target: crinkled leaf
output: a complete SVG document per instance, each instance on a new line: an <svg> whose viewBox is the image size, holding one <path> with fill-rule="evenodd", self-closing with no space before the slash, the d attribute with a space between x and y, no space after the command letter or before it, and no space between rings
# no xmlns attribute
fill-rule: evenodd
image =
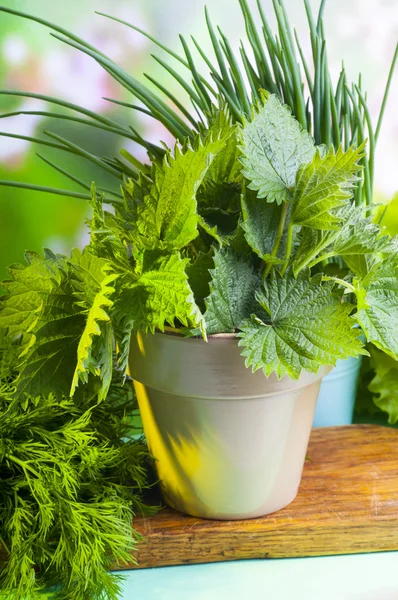
<svg viewBox="0 0 398 600"><path fill-rule="evenodd" d="M209 128L206 132L206 139L214 139L219 138L224 140L222 149L218 152L208 170L205 181L218 182L238 182L242 180L241 169L242 167L238 158L240 152L238 146L237 124L233 122L228 110L225 106L223 109L217 111L210 120Z"/></svg>
<svg viewBox="0 0 398 600"><path fill-rule="evenodd" d="M292 378L298 378L302 370L316 372L321 365L334 365L337 360L359 355L362 351L362 345L358 337L360 331L353 329L350 314L353 308L350 304L342 302L340 297L334 294L332 282L322 282L320 275L309 279L307 273L303 272L296 279L288 273L284 277L276 276L271 280L264 280L262 289L255 294L259 305L255 315L245 321L241 327L240 343L244 348L242 353L246 358L246 364L255 370L262 369L267 377L274 372L279 378L287 375Z"/></svg>
<svg viewBox="0 0 398 600"><path fill-rule="evenodd" d="M269 261L278 233L278 228L281 218L283 207L275 203L269 204L262 198L258 198L253 190L246 188L242 196L242 208L243 218L242 227L244 231L247 242L258 256L264 260ZM279 247L279 257L284 255L286 240L286 229Z"/></svg>
<svg viewBox="0 0 398 600"><path fill-rule="evenodd" d="M111 299L114 289L111 284L115 281L117 275L112 273L105 276L105 272L98 291L88 312L85 327L79 342L77 353L77 363L73 377L70 394L72 397L80 381L87 384L90 372L100 377L102 382L99 392L99 400L101 401L106 397L112 378L112 332L111 327L108 327L110 321L109 310L113 303ZM97 341L94 347L101 350L99 356L93 351L94 336L102 336L101 344Z"/></svg>
<svg viewBox="0 0 398 600"><path fill-rule="evenodd" d="M123 230L124 226L123 222L119 223L117 216L111 214L103 210L102 200L97 194L93 183L91 197L92 217L90 223L90 231L91 231L89 248L90 253L107 260L108 263L122 269L129 269L130 265L128 259L127 250L122 240L129 234Z"/></svg>
<svg viewBox="0 0 398 600"><path fill-rule="evenodd" d="M267 202L275 202L279 204L289 201L291 197L290 190L294 187L299 167L312 159L315 151L314 142L308 132L304 130L292 115L289 107L281 103L277 96L263 94L263 103L255 109L252 121L245 124L242 133L242 156L243 174L249 181L249 187L257 192L259 198L265 198Z"/></svg>
<svg viewBox="0 0 398 600"><path fill-rule="evenodd" d="M79 359L79 376L81 380L88 381L82 371L89 363L97 365L96 372L102 379L104 375L98 365L108 363L110 358L102 355L102 346L98 345L98 353L92 349L92 333L95 321L99 317L101 304L100 295L102 281L107 277L105 261L84 251L73 250L71 258L56 259L52 268L52 286L40 292L41 303L37 311L36 319L30 326L32 337L21 358L19 366L20 372L17 382L17 396L22 400L29 397L33 398L55 392L58 397L69 395L76 365ZM43 272L43 265L48 259L36 255L35 260L38 273ZM79 342L84 334L79 350L82 354L78 357ZM102 290L104 294L111 291L106 285L106 290ZM105 381L103 389L107 388L109 382ZM27 284L30 276L27 271ZM86 354L91 357L88 362Z"/></svg>
<svg viewBox="0 0 398 600"><path fill-rule="evenodd" d="M169 255L164 255L154 252L150 252L150 256L145 259L146 266L137 281L132 280L130 285L121 290L120 298L115 302L115 307L119 315L124 315L136 330L140 328L153 332L157 329L164 331L165 323L174 326L176 319L188 327L202 327L203 317L195 302L185 269L189 259L182 259L179 252Z"/></svg>
<svg viewBox="0 0 398 600"><path fill-rule="evenodd" d="M381 234L380 227L372 222L371 216L364 216L362 207L356 207L351 205L342 209L337 215L341 222L341 226L337 235L334 240L333 249L335 253L344 257L349 255L372 254L377 252L388 251L391 246L391 242L389 237Z"/></svg>
<svg viewBox="0 0 398 600"><path fill-rule="evenodd" d="M85 317L84 310L73 293L73 288L66 272L62 270L60 283L44 297L40 315L34 330L35 338L29 352L25 354L17 383L17 396L22 400L29 397L34 398L52 393L60 397L69 395L71 383L77 360L77 351L80 338L85 326Z"/></svg>
<svg viewBox="0 0 398 600"><path fill-rule="evenodd" d="M355 316L366 335L368 341L394 358L398 360L398 262L396 257L391 257L374 265L366 276L361 281L358 277L354 282L357 290L357 303L358 311Z"/></svg>
<svg viewBox="0 0 398 600"><path fill-rule="evenodd" d="M214 259L214 268L211 272L210 293L205 301L206 307L205 319L207 334L234 332L238 328L243 320L250 315L254 302L254 293L259 284L259 280L249 259L241 259L230 249L215 250Z"/></svg>
<svg viewBox="0 0 398 600"><path fill-rule="evenodd" d="M311 161L300 168L295 184L293 198L292 221L298 225L324 230L337 229L339 224L339 217L334 214L332 210L344 205L347 199L351 197L354 184L358 179L357 172L361 169L357 162L362 158L364 145L356 149L352 147L345 152L340 148L335 152L332 146L325 156L317 149Z"/></svg>
<svg viewBox="0 0 398 600"><path fill-rule="evenodd" d="M305 227L300 230L298 237L298 244L293 256L292 267L294 276L296 276L311 260L324 246L324 232L314 229Z"/></svg>
<svg viewBox="0 0 398 600"><path fill-rule="evenodd" d="M205 305L204 300L209 294L210 289L209 285L211 280L211 276L210 269L214 268L213 251L211 250L207 253L200 252L197 257L196 260L187 266L186 271L188 278L189 284L193 292L196 304L198 305L201 311L205 311Z"/></svg>
<svg viewBox="0 0 398 600"><path fill-rule="evenodd" d="M203 143L198 141L194 148L189 146L184 153L177 143L174 154L166 154L162 166L154 163L152 175L153 182L149 187L149 193L142 193L143 199L138 201L136 205L136 241L147 249L163 248L171 251L180 249L194 239L197 235L196 193L215 155L222 149L224 141L218 138L214 140L210 138Z"/></svg>
<svg viewBox="0 0 398 600"><path fill-rule="evenodd" d="M49 294L56 287L60 280L59 269L59 259L49 252L45 259L33 252L26 252L25 257L28 265L15 264L7 268L11 279L3 282L6 293L1 299L0 327L7 329L10 336L28 332L36 321L43 302L43 295Z"/></svg>

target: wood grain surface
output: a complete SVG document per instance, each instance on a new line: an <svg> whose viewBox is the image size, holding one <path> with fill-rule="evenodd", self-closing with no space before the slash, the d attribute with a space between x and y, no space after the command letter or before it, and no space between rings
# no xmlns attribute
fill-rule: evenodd
<svg viewBox="0 0 398 600"><path fill-rule="evenodd" d="M398 430L372 425L354 425L343 427L313 429L302 480L297 498L285 509L259 519L236 521L220 521L204 520L187 516L167 508L150 518L136 518L133 526L147 538L139 546L136 556L139 568L261 558L300 557L398 550ZM121 568L137 568L132 563Z"/></svg>

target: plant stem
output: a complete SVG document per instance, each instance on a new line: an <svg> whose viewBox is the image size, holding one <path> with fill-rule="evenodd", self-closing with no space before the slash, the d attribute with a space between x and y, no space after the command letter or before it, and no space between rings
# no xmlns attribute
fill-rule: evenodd
<svg viewBox="0 0 398 600"><path fill-rule="evenodd" d="M276 236L274 245L271 254L272 257L276 257L283 235L285 226L288 209L288 203L283 203L282 208L281 215ZM265 269L263 273L263 281L268 276L272 268L272 262L270 262Z"/></svg>
<svg viewBox="0 0 398 600"><path fill-rule="evenodd" d="M285 257L285 262L281 272L282 277L284 275L288 266L293 244L293 236L294 224L291 222L288 227L287 236L286 250Z"/></svg>
<svg viewBox="0 0 398 600"><path fill-rule="evenodd" d="M333 281L341 285L351 292L355 294L356 292L355 287L351 284L344 280L336 277L327 276L323 276L321 281Z"/></svg>
<svg viewBox="0 0 398 600"><path fill-rule="evenodd" d="M336 256L336 253L332 251L331 252L321 255L311 261L305 265L311 268L320 262L321 262L330 258Z"/></svg>

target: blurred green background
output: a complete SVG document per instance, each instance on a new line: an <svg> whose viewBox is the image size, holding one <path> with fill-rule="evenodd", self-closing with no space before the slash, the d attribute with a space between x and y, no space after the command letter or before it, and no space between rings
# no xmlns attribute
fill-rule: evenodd
<svg viewBox="0 0 398 600"><path fill-rule="evenodd" d="M132 125L152 141L172 142L159 124L143 115L104 101L103 96L133 102L93 60L53 38L44 26L10 15L0 14L0 88L29 91L59 97L112 117L127 126ZM73 31L98 48L140 79L145 71L155 76L171 89L172 81L149 55L156 49L150 41L130 29L95 14L95 10L111 14L143 28L175 50L180 50L178 33L194 34L205 49L211 51L204 20L202 0L117 0L70 0L63 2L48 0L0 0L4 6L38 15ZM337 77L343 57L350 79L362 71L364 88L368 90L369 107L376 119L389 65L398 35L397 0L329 0L325 10L330 68L333 76ZM87 239L85 221L87 206L85 201L13 188L0 187L0 280L6 278L6 265L22 260L25 249L40 251L43 246L66 253L72 245L83 246ZM78 177L110 187L108 179L91 164L55 150L0 135L0 179L29 182L49 186L73 189L80 189L36 157L37 152L58 163ZM142 159L142 150L100 130L71 126L70 122L22 115L0 119L0 131L33 136L48 128L99 155L117 156L120 149L125 147ZM398 187L398 79L396 75L393 84L377 155L375 186L375 201L388 201ZM244 33L244 25L240 14L238 0L206 0L214 22L219 23L236 47ZM297 28L304 50L308 55L310 50L304 10L301 0L284 0L293 24ZM15 110L55 110L49 105L37 100L0 96L0 115ZM262 0L272 26L274 22L271 0ZM314 12L319 7L319 0L312 2Z"/></svg>

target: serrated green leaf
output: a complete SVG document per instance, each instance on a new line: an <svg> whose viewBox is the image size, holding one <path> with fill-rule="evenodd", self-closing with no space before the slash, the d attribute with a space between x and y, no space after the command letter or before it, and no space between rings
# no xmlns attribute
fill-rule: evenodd
<svg viewBox="0 0 398 600"><path fill-rule="evenodd" d="M298 235L298 244L293 257L292 267L294 276L297 276L299 272L303 269L314 256L318 254L318 248L324 248L323 239L323 233L322 231L310 228L302 228Z"/></svg>
<svg viewBox="0 0 398 600"><path fill-rule="evenodd" d="M353 186L358 179L356 174L361 168L357 162L362 158L364 145L356 149L352 147L345 152L340 148L335 152L332 146L324 157L318 148L310 163L301 167L298 173L293 196L292 220L293 224L324 230L338 229L339 217L333 214L332 210L344 205L352 195Z"/></svg>
<svg viewBox="0 0 398 600"><path fill-rule="evenodd" d="M44 259L37 254L29 251L25 256L28 265L15 264L7 268L11 279L3 282L6 293L1 299L0 327L7 329L10 336L28 332L36 321L43 302L43 295L50 293L59 283L59 266L58 259L50 257Z"/></svg>
<svg viewBox="0 0 398 600"><path fill-rule="evenodd" d="M222 149L217 154L211 164L206 175L205 183L209 181L222 183L225 182L240 182L242 179L241 170L242 166L238 159L240 154L238 146L238 134L237 125L233 122L228 109L224 107L213 115L209 122L209 128L206 132L206 139L223 139L224 143Z"/></svg>
<svg viewBox="0 0 398 600"><path fill-rule="evenodd" d="M110 321L109 310L113 303L110 298L115 290L111 285L118 276L114 273L107 274L104 268L103 278L100 284L100 288L96 294L88 312L85 327L80 339L77 351L77 364L74 373L71 387L70 396L72 397L79 383L88 383L89 375L91 373L101 378L101 387L99 391L99 401L101 401L106 397L112 378L112 329L108 326ZM101 351L99 357L93 350L94 336L102 336L101 345Z"/></svg>
<svg viewBox="0 0 398 600"><path fill-rule="evenodd" d="M363 352L358 330L353 329L350 314L353 308L350 304L342 302L340 297L333 293L333 284L322 282L321 276L316 276L311 279L303 271L296 280L289 272L284 277L276 276L273 280L264 280L262 289L255 295L259 305L255 315L245 321L241 326L240 343L244 348L242 355L246 357L246 364L255 370L262 369L267 377L274 372L279 378L285 375L297 379L303 369L315 373L321 365L334 365L336 360L358 355Z"/></svg>
<svg viewBox="0 0 398 600"><path fill-rule="evenodd" d="M78 300L73 294L73 290L68 274L64 270L60 272L61 277L58 285L43 298L43 303L37 323L34 329L34 342L24 357L19 376L16 382L18 398L22 400L30 397L34 398L54 393L59 397L69 395L72 378L77 359L77 350L80 338L85 326L85 313Z"/></svg>
<svg viewBox="0 0 398 600"><path fill-rule="evenodd" d="M165 323L174 326L176 319L188 327L202 327L203 317L195 302L185 270L189 259L182 259L179 252L169 255L163 255L151 251L151 257L146 261L146 267L136 281L132 280L121 292L120 298L115 302L115 307L118 313L125 316L133 325L135 330L142 329L153 332L157 329L164 331Z"/></svg>
<svg viewBox="0 0 398 600"><path fill-rule="evenodd" d="M375 372L374 376L369 385L369 390L373 395L373 401L376 406L384 412L388 414L388 422L395 425L398 421L398 362L381 351L371 348L371 363Z"/></svg>
<svg viewBox="0 0 398 600"><path fill-rule="evenodd" d="M242 131L242 156L243 174L249 181L249 188L256 191L259 198L265 198L267 202L275 202L279 204L290 201L292 189L295 185L297 173L301 165L308 163L313 157L315 150L314 142L308 132L304 130L292 115L289 107L281 103L276 95L262 95L263 104L257 106L251 122L246 123Z"/></svg>
<svg viewBox="0 0 398 600"><path fill-rule="evenodd" d="M39 299L34 320L29 323L26 319L14 323L15 333L26 333L26 327L31 333L31 339L20 358L18 365L20 372L17 382L17 396L22 400L29 397L34 398L54 392L59 397L69 395L73 375L78 359L78 349L81 336L92 332L95 321L94 316L98 320L100 305L98 294L102 282L106 276L104 269L107 263L103 260L88 253L74 250L70 259L58 257L47 252L44 259L34 254L32 264L40 276L47 271L49 260L51 265L49 278L51 285L43 285L38 293L33 286L31 291L32 303ZM91 349L92 335L85 335L80 348L82 352L88 352L93 363L103 364L109 359L96 353ZM18 270L19 282L24 284L27 291L32 282L32 275L29 268ZM79 357L81 369L86 362L83 358ZM87 381L80 370L80 379ZM103 390L109 384L105 380ZM12 302L13 295L7 299ZM87 316L89 320L85 331ZM94 303L94 311L90 312ZM106 293L110 291L107 286Z"/></svg>
<svg viewBox="0 0 398 600"><path fill-rule="evenodd" d="M350 205L339 211L338 216L341 222L341 226L337 235L334 240L333 247L334 252L344 257L349 255L370 254L389 250L391 245L390 238L382 234L379 226L373 223L370 214L368 217L364 216L363 208Z"/></svg>
<svg viewBox="0 0 398 600"><path fill-rule="evenodd" d="M197 230L196 193L208 170L215 156L223 147L223 140L217 139L208 139L202 144L199 140L194 149L190 146L183 152L178 144L175 148L174 155L169 154L165 156L162 166L154 163L152 176L153 182L149 187L149 193L142 192L141 198L136 204L136 240L142 247L150 250L155 248L166 249L170 251L181 249L197 236Z"/></svg>
<svg viewBox="0 0 398 600"><path fill-rule="evenodd" d="M254 251L262 260L269 261L278 235L278 228L282 216L283 206L275 203L268 203L262 198L258 198L255 192L246 188L241 198L242 206L243 221L241 226L244 231L247 242ZM286 241L286 229L278 250L279 256L284 256ZM278 256L274 257L274 261L278 263Z"/></svg>
<svg viewBox="0 0 398 600"><path fill-rule="evenodd" d="M384 260L374 265L369 272L362 280L358 279L354 280L357 293L357 303L358 311L355 316L367 337L368 342L372 342L376 347L382 350L396 360L398 359L398 263L396 256Z"/></svg>
<svg viewBox="0 0 398 600"><path fill-rule="evenodd" d="M129 270L130 266L128 259L127 251L123 241L127 237L127 233L124 229L124 224L118 222L118 217L103 210L103 200L97 194L93 183L91 190L91 198L92 216L90 222L90 242L89 247L90 253L104 259L109 263L120 269L125 269ZM125 207L121 207L124 209L124 215L126 218Z"/></svg>
<svg viewBox="0 0 398 600"><path fill-rule="evenodd" d="M259 284L259 280L249 259L242 259L229 249L215 250L214 257L214 268L211 272L210 293L205 301L206 307L205 319L207 334L234 332L238 328L242 321L249 316L253 306L255 291Z"/></svg>
<svg viewBox="0 0 398 600"><path fill-rule="evenodd" d="M207 253L200 252L195 261L188 265L186 269L189 284L193 292L196 304L197 304L201 311L205 312L205 305L204 300L209 294L210 288L209 286L211 279L210 269L214 268L213 250L212 249Z"/></svg>

